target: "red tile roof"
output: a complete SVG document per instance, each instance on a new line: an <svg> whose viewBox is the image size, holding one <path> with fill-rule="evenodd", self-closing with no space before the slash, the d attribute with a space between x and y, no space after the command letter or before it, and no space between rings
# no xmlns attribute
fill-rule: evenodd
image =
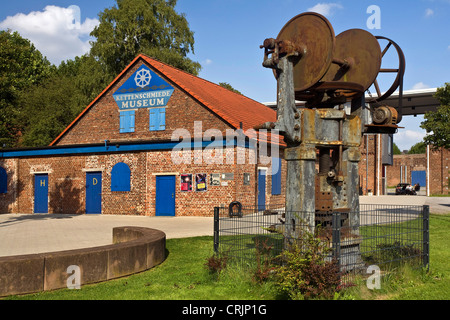
<svg viewBox="0 0 450 320"><path fill-rule="evenodd" d="M244 131L251 129L266 122L272 122L276 121L276 112L272 109L262 104L240 94L235 93L211 82L195 76L144 55L140 53L130 64L67 128L50 144L51 146L56 144L61 137L81 118L108 90L112 85L116 83L138 60L142 59L154 69L162 74L184 91L222 119L235 129L239 129L241 122L243 127Z"/></svg>

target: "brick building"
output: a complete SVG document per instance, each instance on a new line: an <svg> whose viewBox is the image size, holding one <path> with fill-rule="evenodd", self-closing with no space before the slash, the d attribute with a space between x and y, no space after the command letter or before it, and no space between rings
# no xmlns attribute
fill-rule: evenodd
<svg viewBox="0 0 450 320"><path fill-rule="evenodd" d="M450 194L450 150L443 148L435 150L431 147L427 147L427 152L423 154L416 154L394 155L394 165L387 168L388 186L394 186L400 183L420 184L421 188L423 187L427 195L445 195Z"/></svg>
<svg viewBox="0 0 450 320"><path fill-rule="evenodd" d="M281 155L283 147L279 137L254 131L254 126L277 119L275 111L257 102L143 55L139 55L48 147L4 150L0 154L0 213L18 213L113 214L159 216L212 216L214 206L227 205L234 200L246 205L257 205L263 208L267 205L284 202L285 176L285 165Z"/></svg>

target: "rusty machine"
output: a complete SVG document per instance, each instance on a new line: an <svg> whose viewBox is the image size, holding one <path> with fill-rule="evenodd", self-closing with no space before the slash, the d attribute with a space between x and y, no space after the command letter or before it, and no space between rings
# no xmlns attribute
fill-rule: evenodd
<svg viewBox="0 0 450 320"><path fill-rule="evenodd" d="M341 223L349 222L352 226L359 224L359 163L361 159L360 147L363 135L367 133L395 133L402 116L401 108L395 109L381 103L400 87L400 101L401 101L403 77L405 69L405 59L400 47L393 41L384 37L376 37L364 30L358 29L347 30L336 36L330 22L320 14L308 12L294 17L281 30L277 38L267 38L261 47L264 51L264 67L273 69L278 85L277 110L277 122L262 124L259 128L274 129L279 131L287 145L284 156L287 163L286 206L286 224L294 231L296 224L305 223L312 225L331 223L332 212L341 212ZM390 48L395 48L399 64L393 68L382 68L383 57ZM395 79L390 88L382 93L377 79L380 73L394 73ZM371 87L375 87L375 92L366 100L365 93Z"/></svg>

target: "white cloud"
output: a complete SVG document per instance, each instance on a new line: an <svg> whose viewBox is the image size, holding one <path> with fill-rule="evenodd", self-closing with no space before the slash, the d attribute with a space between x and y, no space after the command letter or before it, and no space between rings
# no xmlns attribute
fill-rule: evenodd
<svg viewBox="0 0 450 320"><path fill-rule="evenodd" d="M35 11L28 14L19 13L14 16L10 16L0 23L0 29L10 29L14 31L18 31L22 37L29 39L42 54L48 58L50 62L58 65L62 60L72 59L76 56L80 56L86 53L90 50L89 37L90 33L99 22L97 19L91 19L87 18L81 23L79 6L71 6L66 8L50 5L45 7L43 11Z"/></svg>
<svg viewBox="0 0 450 320"><path fill-rule="evenodd" d="M434 11L432 9L428 8L425 10L425 17L428 18L434 15Z"/></svg>
<svg viewBox="0 0 450 320"><path fill-rule="evenodd" d="M405 150L409 150L411 147L417 143L422 141L426 134L426 131L417 131L409 130L401 129L403 130L399 130L399 132L394 135L394 141L401 151ZM402 123L398 125L402 126Z"/></svg>
<svg viewBox="0 0 450 320"><path fill-rule="evenodd" d="M335 9L341 9L344 7L343 6L337 3L319 3L312 7L307 10L310 11L314 12L327 16L331 16L334 12Z"/></svg>
<svg viewBox="0 0 450 320"><path fill-rule="evenodd" d="M204 63L206 65L210 65L214 62L210 59L206 59Z"/></svg>
<svg viewBox="0 0 450 320"><path fill-rule="evenodd" d="M426 89L430 88L430 86L422 82L419 82L415 84L412 88L412 90L415 90Z"/></svg>

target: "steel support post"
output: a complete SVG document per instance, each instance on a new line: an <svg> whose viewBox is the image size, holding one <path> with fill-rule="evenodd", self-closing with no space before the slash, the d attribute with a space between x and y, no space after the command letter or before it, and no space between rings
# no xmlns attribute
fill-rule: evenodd
<svg viewBox="0 0 450 320"><path fill-rule="evenodd" d="M341 214L338 212L333 212L332 223L332 248L333 258L335 258L340 269L341 251Z"/></svg>
<svg viewBox="0 0 450 320"><path fill-rule="evenodd" d="M217 253L218 253L219 249L219 225L220 209L219 207L215 207L214 210L214 234L214 252Z"/></svg>
<svg viewBox="0 0 450 320"><path fill-rule="evenodd" d="M422 225L423 231L423 250L422 248L423 254L423 266L427 268L428 271L429 269L430 257L430 249L429 228L429 222L430 210L429 212L430 207L428 205L424 205L426 206L423 206L423 215L422 219L423 219Z"/></svg>

